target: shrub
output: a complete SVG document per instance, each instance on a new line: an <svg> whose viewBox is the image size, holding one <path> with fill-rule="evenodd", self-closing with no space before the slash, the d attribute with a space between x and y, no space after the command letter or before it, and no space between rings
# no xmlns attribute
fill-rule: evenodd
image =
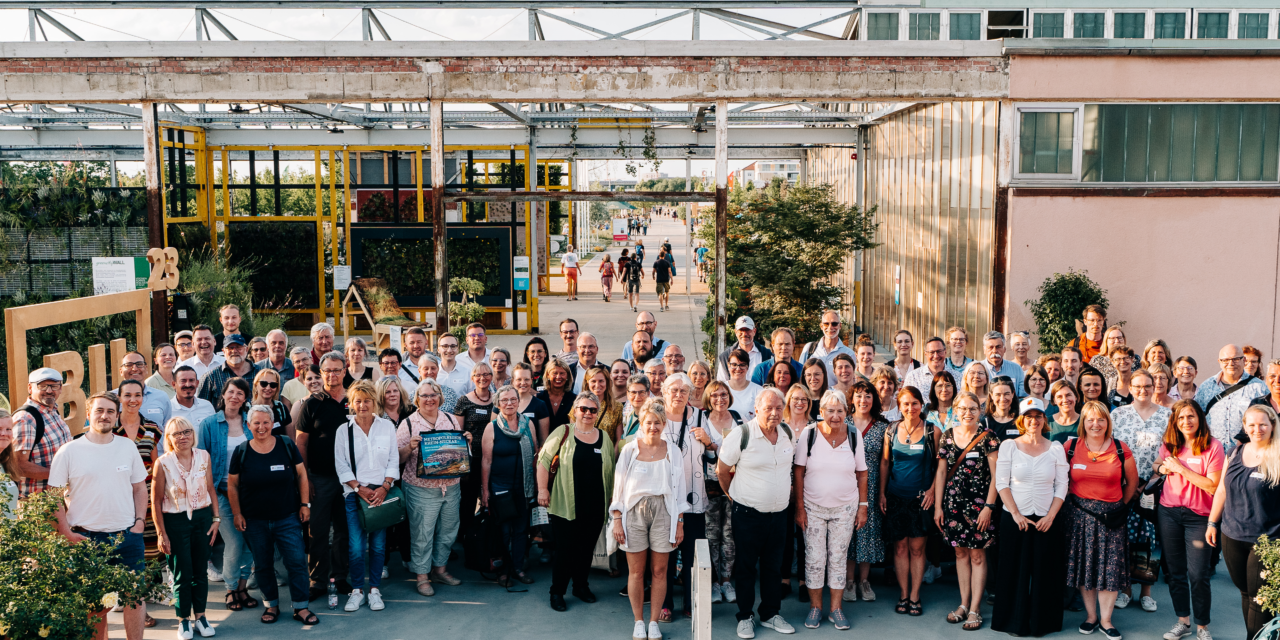
<svg viewBox="0 0 1280 640"><path fill-rule="evenodd" d="M1039 298L1025 301L1036 323L1039 340L1039 352L1044 353L1057 353L1077 336L1076 321L1081 318L1084 308L1092 304L1100 304L1105 310L1109 304L1104 290L1087 275L1087 271L1078 271L1069 268L1067 274L1055 273L1044 281L1038 289Z"/></svg>
<svg viewBox="0 0 1280 640"><path fill-rule="evenodd" d="M1264 582L1258 591L1255 601L1265 610L1274 614L1280 614L1280 542L1263 535L1258 538L1254 551L1264 568L1260 575ZM1219 531L1219 540L1222 535Z"/></svg>
<svg viewBox="0 0 1280 640"><path fill-rule="evenodd" d="M6 606L0 613L0 634L7 638L50 638L70 640L90 640L95 634L88 615L115 601L126 603L160 596L164 584L159 578L161 564L153 560L143 572L135 573L110 563L114 551L109 545L85 541L71 546L55 529L55 513L61 503L61 491L53 489L29 496L21 503L17 514L8 512L9 496L0 501L0 600Z"/></svg>

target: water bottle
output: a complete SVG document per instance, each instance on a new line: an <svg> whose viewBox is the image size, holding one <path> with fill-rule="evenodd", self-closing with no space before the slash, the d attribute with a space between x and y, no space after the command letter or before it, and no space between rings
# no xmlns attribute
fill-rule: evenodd
<svg viewBox="0 0 1280 640"><path fill-rule="evenodd" d="M336 610L339 603L339 596L336 584L335 579L331 578L328 588L328 608L331 610Z"/></svg>

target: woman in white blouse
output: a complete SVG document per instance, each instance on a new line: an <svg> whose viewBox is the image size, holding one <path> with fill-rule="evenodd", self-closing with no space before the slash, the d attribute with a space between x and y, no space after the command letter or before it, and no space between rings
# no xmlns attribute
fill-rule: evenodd
<svg viewBox="0 0 1280 640"><path fill-rule="evenodd" d="M370 532L363 531L359 520L360 500L374 507L380 506L399 475L399 462L396 444L396 426L386 419L375 415L376 393L373 383L367 380L357 380L348 391L349 403L354 414L347 423L338 428L334 438L334 462L339 479L344 485L344 496L349 537L349 565L354 587L345 606L345 611L354 612L366 601L364 576L366 554L368 558L369 576L367 600L371 610L378 611L385 607L379 589L386 557L386 529Z"/></svg>
<svg viewBox="0 0 1280 640"><path fill-rule="evenodd" d="M1060 631L1062 627L1065 562L1062 526L1056 520L1068 491L1068 465L1062 445L1048 439L1044 402L1036 398L1026 398L1021 403L1016 425L1021 436L1001 443L997 459L996 486L1004 505L999 530L999 571L995 584L995 600L991 629L1015 635L1037 637Z"/></svg>
<svg viewBox="0 0 1280 640"><path fill-rule="evenodd" d="M627 553L629 597L635 621L632 640L659 640L663 637L657 622L661 607L651 607L647 633L643 618L645 569L648 561L652 578L651 602L660 603L666 598L668 556L683 540L683 515L689 508L686 498L685 473L679 449L662 436L667 424L666 407L661 399L651 398L639 409L640 429L637 437L622 448L616 464L612 503L608 506L612 521L611 531L621 550Z"/></svg>

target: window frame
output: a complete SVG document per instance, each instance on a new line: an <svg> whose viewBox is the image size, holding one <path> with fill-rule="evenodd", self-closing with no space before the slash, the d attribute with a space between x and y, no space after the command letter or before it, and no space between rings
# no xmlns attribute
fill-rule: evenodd
<svg viewBox="0 0 1280 640"><path fill-rule="evenodd" d="M1193 19L1192 31L1190 35L1190 39L1211 39L1215 40L1224 39L1236 39L1235 35L1237 20L1237 14L1235 11L1219 9L1195 9ZM1228 16L1227 33L1225 38L1203 38L1199 35L1200 31L1202 17L1206 14L1221 14L1225 12Z"/></svg>
<svg viewBox="0 0 1280 640"><path fill-rule="evenodd" d="M1073 20L1071 19L1072 13L1069 9L1060 9L1056 10L1048 9L1036 9L1030 11L1028 30L1028 38L1034 38L1035 20L1038 15L1063 15L1063 33L1062 38L1070 38L1072 35Z"/></svg>
<svg viewBox="0 0 1280 640"><path fill-rule="evenodd" d="M951 19L953 15L974 15L978 16L978 35L980 37L975 40L955 40L961 42L971 41L973 42L986 40L985 36L987 27L986 12L982 10L943 10L942 14L940 30L940 40L952 41L951 34Z"/></svg>
<svg viewBox="0 0 1280 640"><path fill-rule="evenodd" d="M1012 179L1022 181L1049 182L1081 182L1082 158L1081 147L1083 140L1083 103L1024 103L1015 105L1012 159ZM1074 113L1073 119L1071 173L1025 173L1021 171L1021 155L1022 113Z"/></svg>
<svg viewBox="0 0 1280 640"><path fill-rule="evenodd" d="M1182 36L1174 38L1162 38L1165 39L1193 39L1195 35L1194 26L1194 17L1191 13L1191 9L1182 9L1171 8L1167 9L1154 9L1149 12L1150 24L1145 30L1148 37L1152 39L1156 39L1156 19L1159 14L1183 14Z"/></svg>
<svg viewBox="0 0 1280 640"><path fill-rule="evenodd" d="M865 26L860 28L859 39L870 41L882 41L886 42L897 41L901 41L906 39L907 31L904 22L904 11L900 9L876 9L868 8L863 10ZM870 38L871 20L871 15L894 15L898 16L897 34L895 40L874 40Z"/></svg>
<svg viewBox="0 0 1280 640"><path fill-rule="evenodd" d="M899 24L901 40L906 41L933 42L947 40L949 35L949 20L944 18L946 11L935 9L911 9L904 12L899 19ZM910 36L911 22L912 16L925 14L938 15L938 38L929 40L912 40Z"/></svg>
<svg viewBox="0 0 1280 640"><path fill-rule="evenodd" d="M1067 182L1077 186L1091 188L1143 187L1178 188L1247 187L1272 188L1280 185L1280 174L1273 180L1245 181L1222 181L1110 182L1094 181L1086 182L1082 180L1084 111L1085 105L1134 105L1175 104L1167 101L1131 101L1072 103L1028 102L1014 103L1011 186L1057 186ZM1022 112L1065 112L1075 112L1072 157L1073 174L1029 174L1020 172ZM1279 100L1260 103L1236 101L1210 101L1176 102L1181 105L1280 104ZM1263 11L1245 11L1259 14ZM1280 146L1276 152L1280 156Z"/></svg>

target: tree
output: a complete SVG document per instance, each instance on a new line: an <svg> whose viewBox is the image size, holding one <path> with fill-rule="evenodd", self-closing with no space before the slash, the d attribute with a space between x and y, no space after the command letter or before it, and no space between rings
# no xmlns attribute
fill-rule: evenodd
<svg viewBox="0 0 1280 640"><path fill-rule="evenodd" d="M758 335L766 335L778 327L791 327L796 333L797 344L818 338L821 310L839 307L846 291L830 281L839 272L850 252L876 247L874 209L867 210L837 202L830 184L786 186L779 178L772 183L761 189L734 188L730 198L726 271L729 320L740 312L751 314L756 323ZM714 248L714 219L704 220L697 236ZM702 329L712 336L714 329L714 298L709 298ZM714 216L713 209L703 216Z"/></svg>
<svg viewBox="0 0 1280 640"><path fill-rule="evenodd" d="M1078 271L1070 268L1066 274L1056 273L1045 279L1038 289L1040 295L1038 299L1025 301L1036 323L1039 337L1039 352L1044 353L1057 353L1077 336L1076 321L1081 318L1084 308L1092 304L1099 304L1106 310L1109 303L1106 297L1106 291L1088 277L1086 270Z"/></svg>

